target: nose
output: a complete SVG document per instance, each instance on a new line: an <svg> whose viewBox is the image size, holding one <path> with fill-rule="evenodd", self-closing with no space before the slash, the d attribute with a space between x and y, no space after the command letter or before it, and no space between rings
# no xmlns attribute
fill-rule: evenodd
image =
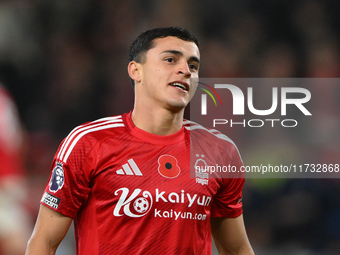
<svg viewBox="0 0 340 255"><path fill-rule="evenodd" d="M178 74L184 75L185 78L189 79L191 77L191 73L189 67L187 63L183 63L185 64L181 65L180 69L178 70Z"/></svg>

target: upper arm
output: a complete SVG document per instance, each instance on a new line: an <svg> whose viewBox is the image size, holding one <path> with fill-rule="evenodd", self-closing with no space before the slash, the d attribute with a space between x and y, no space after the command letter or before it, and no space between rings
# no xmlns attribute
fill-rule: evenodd
<svg viewBox="0 0 340 255"><path fill-rule="evenodd" d="M254 253L249 242L244 225L243 214L235 218L230 218L220 217L211 219L211 229L215 244L218 250L221 255L234 254L250 255Z"/></svg>
<svg viewBox="0 0 340 255"><path fill-rule="evenodd" d="M40 205L40 208L36 223L31 237L27 246L26 255L35 254L33 255L46 254L54 254L58 246L65 236L71 224L72 219L57 212L43 205Z"/></svg>

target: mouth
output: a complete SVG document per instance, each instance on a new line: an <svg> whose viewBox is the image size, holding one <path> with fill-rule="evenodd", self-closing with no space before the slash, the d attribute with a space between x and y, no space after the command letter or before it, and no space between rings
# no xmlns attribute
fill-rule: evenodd
<svg viewBox="0 0 340 255"><path fill-rule="evenodd" d="M170 83L169 85L175 87L176 87L184 91L189 91L189 85L187 83L183 82L172 82L174 83Z"/></svg>

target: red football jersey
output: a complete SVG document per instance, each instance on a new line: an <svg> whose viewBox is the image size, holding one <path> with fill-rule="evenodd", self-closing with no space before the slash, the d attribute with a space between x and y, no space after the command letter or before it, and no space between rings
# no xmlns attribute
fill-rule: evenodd
<svg viewBox="0 0 340 255"><path fill-rule="evenodd" d="M242 214L242 193L244 178L224 178L193 170L197 165L231 165L240 167L242 162L236 147L227 137L216 131L208 130L197 124L185 121L182 129L176 133L168 136L160 136L148 133L134 126L130 114L105 118L79 126L72 131L61 144L55 156L51 175L42 198L41 203L69 217L74 218L77 249L77 254L177 254L211 254L211 240L210 217L236 217Z"/></svg>

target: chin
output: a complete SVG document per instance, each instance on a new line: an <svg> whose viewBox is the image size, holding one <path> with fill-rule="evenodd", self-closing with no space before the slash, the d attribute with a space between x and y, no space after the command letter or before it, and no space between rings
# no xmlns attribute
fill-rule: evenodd
<svg viewBox="0 0 340 255"><path fill-rule="evenodd" d="M177 102L179 103L174 103L169 105L169 110L173 112L181 112L179 111L184 110L187 105L188 104L183 102L181 103Z"/></svg>

